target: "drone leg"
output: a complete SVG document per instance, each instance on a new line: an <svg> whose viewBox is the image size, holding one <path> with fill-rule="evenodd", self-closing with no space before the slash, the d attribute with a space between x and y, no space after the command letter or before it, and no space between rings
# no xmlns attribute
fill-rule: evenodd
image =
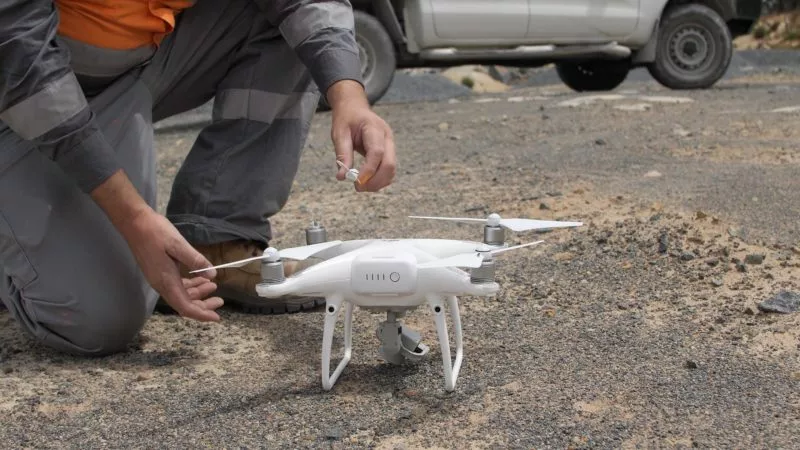
<svg viewBox="0 0 800 450"><path fill-rule="evenodd" d="M350 360L352 355L352 325L353 305L348 302L344 302L341 297L328 298L326 304L326 312L323 337L322 360L321 372L323 389L330 390L333 386ZM332 350L333 334L338 318L340 309L343 303L345 308L344 337L344 355L332 375L330 373L330 365Z"/></svg>
<svg viewBox="0 0 800 450"><path fill-rule="evenodd" d="M453 392L463 360L463 341L460 317L458 306L457 297L453 296L448 297L448 303L454 328L456 351L455 361L451 360L449 335L447 329L446 319L444 313L444 303L441 297L437 296L430 296L428 300L433 312L438 334L440 344L445 380L445 389Z"/></svg>

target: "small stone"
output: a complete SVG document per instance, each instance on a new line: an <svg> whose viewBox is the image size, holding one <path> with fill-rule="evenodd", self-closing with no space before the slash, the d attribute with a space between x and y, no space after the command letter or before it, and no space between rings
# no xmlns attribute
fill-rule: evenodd
<svg viewBox="0 0 800 450"><path fill-rule="evenodd" d="M760 312L759 311L757 307L753 305L749 305L744 308L743 312L747 315L751 315L752 316L756 315Z"/></svg>
<svg viewBox="0 0 800 450"><path fill-rule="evenodd" d="M695 361L691 360L687 360L685 364L685 367L689 369L696 369L700 366Z"/></svg>
<svg viewBox="0 0 800 450"><path fill-rule="evenodd" d="M551 208L545 203L540 203L539 208L541 210L548 210Z"/></svg>
<svg viewBox="0 0 800 450"><path fill-rule="evenodd" d="M146 381L147 380L151 377L145 374L140 374L136 377L135 381L138 382Z"/></svg>
<svg viewBox="0 0 800 450"><path fill-rule="evenodd" d="M658 249L661 254L667 253L668 249L668 245L669 239L667 233L662 233L659 238L659 249Z"/></svg>
<svg viewBox="0 0 800 450"><path fill-rule="evenodd" d="M645 112L651 109L652 105L648 103L634 103L630 104L623 104L614 106L614 109L625 111L634 112Z"/></svg>
<svg viewBox="0 0 800 450"><path fill-rule="evenodd" d="M696 255L692 252L690 251L686 251L681 254L680 259L683 261L690 261L694 259L695 259Z"/></svg>
<svg viewBox="0 0 800 450"><path fill-rule="evenodd" d="M699 220L703 220L703 219L707 218L707 214L705 212L697 210L695 214L695 218Z"/></svg>
<svg viewBox="0 0 800 450"><path fill-rule="evenodd" d="M712 285L716 287L720 287L724 284L722 280L716 278L711 280Z"/></svg>
<svg viewBox="0 0 800 450"><path fill-rule="evenodd" d="M449 124L445 122L443 122L438 125L438 129L440 132L444 132L448 130L449 130Z"/></svg>
<svg viewBox="0 0 800 450"><path fill-rule="evenodd" d="M748 254L745 258L745 262L746 264L757 265L763 263L764 259L765 259L765 255L761 254Z"/></svg>
<svg viewBox="0 0 800 450"><path fill-rule="evenodd" d="M727 231L730 236L736 238L742 238L744 234L743 230L741 228L737 227L729 227Z"/></svg>
<svg viewBox="0 0 800 450"><path fill-rule="evenodd" d="M676 127L673 132L676 136L683 137L691 137L693 133L680 127Z"/></svg>
<svg viewBox="0 0 800 450"><path fill-rule="evenodd" d="M14 369L11 367L4 367L3 369L3 373L5 374L9 374L13 372Z"/></svg>
<svg viewBox="0 0 800 450"><path fill-rule="evenodd" d="M738 272L742 272L743 273L747 271L747 269L746 265L742 262L737 262L736 264L736 268Z"/></svg>
<svg viewBox="0 0 800 450"><path fill-rule="evenodd" d="M331 427L325 431L325 437L330 440L338 440L342 438L343 434L343 432L341 428L337 427Z"/></svg>
<svg viewBox="0 0 800 450"><path fill-rule="evenodd" d="M595 140L595 144L599 146L602 146L606 145L606 141L604 140L605 139L599 138Z"/></svg>
<svg viewBox="0 0 800 450"><path fill-rule="evenodd" d="M705 261L707 265L714 267L718 265L720 261L719 258L715 257L713 257L706 259L706 261Z"/></svg>
<svg viewBox="0 0 800 450"><path fill-rule="evenodd" d="M649 178L657 178L662 176L663 175L659 172L655 170L651 170L644 175L644 177Z"/></svg>
<svg viewBox="0 0 800 450"><path fill-rule="evenodd" d="M549 191L551 192L546 192L546 196L547 195L551 197L559 197L563 195L562 192L558 191Z"/></svg>
<svg viewBox="0 0 800 450"><path fill-rule="evenodd" d="M796 312L800 309L800 294L794 292L782 291L771 298L759 304L758 307L761 311L768 312L772 312L786 314Z"/></svg>

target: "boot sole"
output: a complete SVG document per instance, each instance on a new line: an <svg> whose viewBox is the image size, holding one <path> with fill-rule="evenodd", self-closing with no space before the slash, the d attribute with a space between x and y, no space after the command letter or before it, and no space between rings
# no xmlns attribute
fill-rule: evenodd
<svg viewBox="0 0 800 450"><path fill-rule="evenodd" d="M213 294L224 300L226 306L231 306L241 312L252 314L269 315L275 315L295 313L313 310L322 306L325 304L325 299L317 297L302 297L296 296L286 297L279 299L270 299L258 297L243 296L240 292L221 287ZM160 297L154 310L163 314L175 314L176 312Z"/></svg>
<svg viewBox="0 0 800 450"><path fill-rule="evenodd" d="M320 297L311 297L289 296L278 299L271 299L255 296L243 295L240 291L219 287L214 295L221 297L227 304L231 304L241 311L246 313L270 315L293 313L308 311L319 307L325 305L325 299Z"/></svg>

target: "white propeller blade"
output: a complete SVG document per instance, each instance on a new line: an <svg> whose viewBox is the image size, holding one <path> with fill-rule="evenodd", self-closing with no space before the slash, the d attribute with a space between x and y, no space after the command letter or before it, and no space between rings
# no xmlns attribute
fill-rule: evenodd
<svg viewBox="0 0 800 450"><path fill-rule="evenodd" d="M537 245L544 242L542 239L538 241L531 242L529 243L521 244L514 246L507 247L494 249L489 252L493 255L516 249Z"/></svg>
<svg viewBox="0 0 800 450"><path fill-rule="evenodd" d="M197 273L214 269L228 268L237 267L241 267L253 261L261 260L267 258L267 254L258 256L245 259L215 266L196 270L189 272L191 274Z"/></svg>
<svg viewBox="0 0 800 450"><path fill-rule="evenodd" d="M334 240L311 245L307 245L279 250L279 254L282 259L304 260L317 254L323 251L340 245L343 242L339 240Z"/></svg>
<svg viewBox="0 0 800 450"><path fill-rule="evenodd" d="M487 219L477 218L463 218L443 217L421 216L409 216L409 218L424 219L439 220L461 222L469 223L472 222L478 222L483 223L487 221Z"/></svg>
<svg viewBox="0 0 800 450"><path fill-rule="evenodd" d="M418 265L419 269L430 268L453 267L459 267L476 268L480 267L484 259L482 254L476 252L472 253L465 253L424 263Z"/></svg>
<svg viewBox="0 0 800 450"><path fill-rule="evenodd" d="M466 218L444 217L420 216L409 216L410 218L440 220L467 223L489 223L493 225L499 225L516 232L534 230L547 230L557 228L575 227L582 226L583 222L572 222L515 218L507 219L503 219L495 215L491 215L487 218Z"/></svg>
<svg viewBox="0 0 800 450"><path fill-rule="evenodd" d="M328 241L328 242L284 249L277 252L277 254L281 259L304 260L324 250L340 245L342 241ZM268 248L262 255L244 259L215 266L192 271L190 273L196 273L216 269L237 267L241 267L251 262L266 259L275 256Z"/></svg>
<svg viewBox="0 0 800 450"><path fill-rule="evenodd" d="M487 252L478 252L464 253L445 258L439 259L434 261L423 263L418 266L420 268L458 267L477 268L481 266L487 254L494 255L513 250L540 244L545 241L542 240L513 246L495 249Z"/></svg>
<svg viewBox="0 0 800 450"><path fill-rule="evenodd" d="M524 219L513 219L501 219L500 225L513 231L546 230L557 228L577 227L583 225L582 222L571 222L546 220Z"/></svg>

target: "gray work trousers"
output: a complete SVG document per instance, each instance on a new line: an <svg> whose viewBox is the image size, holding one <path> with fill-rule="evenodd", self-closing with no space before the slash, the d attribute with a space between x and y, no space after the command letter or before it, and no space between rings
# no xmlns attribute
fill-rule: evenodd
<svg viewBox="0 0 800 450"><path fill-rule="evenodd" d="M213 122L202 130L176 175L166 215L192 244L209 244L228 240L245 239L267 243L271 238L268 218L280 210L287 200L319 96L318 91L308 71L276 29L263 20L263 15L250 0L207 1L201 1L178 17L177 26L146 65L133 68L106 85L85 81L84 87L99 124L135 187L152 207L156 208L157 173L152 122L195 108L214 98ZM152 313L158 296L144 278L128 246L98 206L69 179L49 157L27 143L0 122L0 298L21 327L37 341L63 352L86 355L102 355L124 350Z"/></svg>

